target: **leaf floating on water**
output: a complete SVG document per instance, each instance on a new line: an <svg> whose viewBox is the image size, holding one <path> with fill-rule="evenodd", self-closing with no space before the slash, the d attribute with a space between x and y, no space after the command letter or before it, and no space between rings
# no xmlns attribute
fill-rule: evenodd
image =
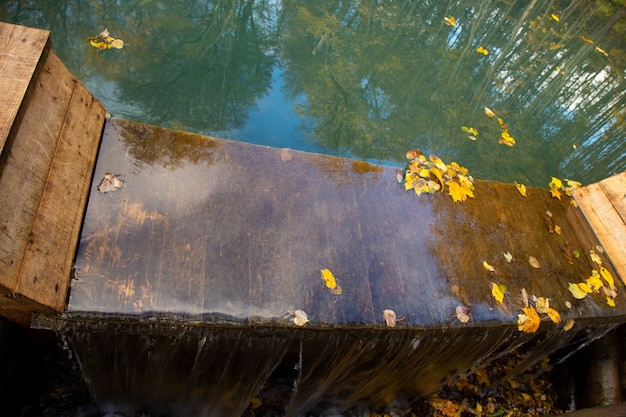
<svg viewBox="0 0 626 417"><path fill-rule="evenodd" d="M306 313L302 310L295 310L293 319L294 323L298 326L303 326L307 323L310 322Z"/></svg>
<svg viewBox="0 0 626 417"><path fill-rule="evenodd" d="M476 50L476 52L482 54L486 56L489 54L489 51L483 47L481 46L479 46Z"/></svg>
<svg viewBox="0 0 626 417"><path fill-rule="evenodd" d="M109 33L107 29L106 29L96 36L91 37L87 38L87 39L91 46L97 49L102 50L114 48L117 49L122 49L125 44L123 40L112 37Z"/></svg>
<svg viewBox="0 0 626 417"><path fill-rule="evenodd" d="M536 310L532 307L523 308L523 314L518 314L518 330L528 333L533 333L537 331L539 327L540 323L540 318Z"/></svg>
<svg viewBox="0 0 626 417"><path fill-rule="evenodd" d="M607 57L609 56L608 52L607 52L604 50L598 47L595 47L595 50L600 53Z"/></svg>
<svg viewBox="0 0 626 417"><path fill-rule="evenodd" d="M123 181L119 179L118 175L113 175L107 172L104 177L100 183L97 188L101 193L105 193L109 192L110 193L119 189L124 185Z"/></svg>
<svg viewBox="0 0 626 417"><path fill-rule="evenodd" d="M529 259L529 264L534 268L539 269L540 267L540 265L538 261L534 256L530 256Z"/></svg>
<svg viewBox="0 0 626 417"><path fill-rule="evenodd" d="M389 309L384 309L386 310L383 310L382 314L387 326L393 328L396 326L397 322L397 318L396 314L393 310Z"/></svg>
<svg viewBox="0 0 626 417"><path fill-rule="evenodd" d="M520 194L525 197L527 196L527 192L526 187L524 184L522 184L515 182L516 187Z"/></svg>
<svg viewBox="0 0 626 417"><path fill-rule="evenodd" d="M455 28L457 27L457 23L455 18L452 16L448 16L450 17L444 17L444 21L446 25L455 27Z"/></svg>
<svg viewBox="0 0 626 417"><path fill-rule="evenodd" d="M555 14L551 14L552 19L556 21L557 22L559 22L560 18Z"/></svg>
<svg viewBox="0 0 626 417"><path fill-rule="evenodd" d="M500 137L498 143L503 144L510 147L514 146L516 144L516 140L509 134L508 130L504 129Z"/></svg>
<svg viewBox="0 0 626 417"><path fill-rule="evenodd" d="M458 305L455 310L455 313L458 320L463 323L467 323L468 322L470 318L469 316L470 312L469 308L463 305Z"/></svg>
<svg viewBox="0 0 626 417"><path fill-rule="evenodd" d="M484 107L484 111L487 116L490 117L495 117L495 113L489 108L488 107Z"/></svg>
<svg viewBox="0 0 626 417"><path fill-rule="evenodd" d="M483 266L486 270L491 272L495 272L495 268L491 265L485 260L483 260L482 264Z"/></svg>
<svg viewBox="0 0 626 417"><path fill-rule="evenodd" d="M560 200L561 200L561 194L558 190L554 189L551 189L550 192L552 197L556 198Z"/></svg>
<svg viewBox="0 0 626 417"><path fill-rule="evenodd" d="M501 284L492 283L492 294L495 299L501 304L503 303L504 298L504 294L506 291L506 286L505 286Z"/></svg>
<svg viewBox="0 0 626 417"><path fill-rule="evenodd" d="M594 43L595 42L591 39L581 35L582 36L580 36L583 41L593 45Z"/></svg>

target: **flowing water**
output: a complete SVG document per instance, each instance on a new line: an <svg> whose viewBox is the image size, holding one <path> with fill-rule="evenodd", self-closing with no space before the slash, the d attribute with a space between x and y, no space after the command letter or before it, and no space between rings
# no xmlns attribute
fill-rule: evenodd
<svg viewBox="0 0 626 417"><path fill-rule="evenodd" d="M56 1L25 0L2 2L0 20L52 30L53 48L70 70L116 117L255 143L346 156L404 166L406 150L416 148L439 155L445 161L456 160L478 178L546 187L552 175L590 183L624 170L626 160L625 117L626 8L619 2L582 0L378 1L336 1L202 0ZM124 40L124 49L96 50L85 40L107 28L111 36ZM498 143L504 125L517 144L512 148ZM461 127L476 128L475 141ZM491 109L497 116L488 118L483 107Z"/></svg>

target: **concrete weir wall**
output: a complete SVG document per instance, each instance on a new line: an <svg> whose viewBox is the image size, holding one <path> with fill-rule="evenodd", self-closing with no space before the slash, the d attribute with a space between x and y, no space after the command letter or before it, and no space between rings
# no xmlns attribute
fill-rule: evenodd
<svg viewBox="0 0 626 417"><path fill-rule="evenodd" d="M475 180L474 198L455 203L445 191L420 197L397 182L398 169L343 158L247 144L115 119L104 120L104 110L64 68L50 49L46 32L2 24L0 29L2 69L19 56L12 48L35 34L40 37L21 91L0 105L14 109L12 121L3 121L5 139L0 161L1 214L9 221L0 230L1 313L25 325L57 331L69 342L102 409L116 412L188 415L211 409L218 415L238 416L278 370L291 379L294 390L285 405L287 415L301 415L319 406L342 409L359 404L379 406L395 402L409 402L433 392L456 376L474 371L514 351L522 358L512 373L521 372L548 355L562 359L626 321L626 292L620 280L624 222L613 224L608 238L571 197L553 198L548 190L529 188L524 197L514 185ZM605 192L620 219L622 207L613 192ZM597 289L589 280L595 270L602 273ZM523 326L523 317L537 318L537 326ZM597 201L592 196L579 194L581 204ZM585 282L592 293L581 295ZM626 174L616 176L620 188Z"/></svg>

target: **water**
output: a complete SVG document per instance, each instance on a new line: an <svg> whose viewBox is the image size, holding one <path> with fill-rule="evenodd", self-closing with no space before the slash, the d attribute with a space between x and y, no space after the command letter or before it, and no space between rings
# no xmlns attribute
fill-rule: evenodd
<svg viewBox="0 0 626 417"><path fill-rule="evenodd" d="M444 161L457 160L479 178L546 187L552 175L591 183L623 170L626 163L624 63L626 59L626 9L607 1L578 0L482 1L325 2L295 1L168 1L134 0L121 2L72 0L49 2L23 0L2 2L0 20L52 30L54 50L74 74L116 117L255 143L345 156L403 166L405 152L413 147L438 154ZM122 50L97 51L84 40L105 29L128 44ZM496 119L485 116L484 107L490 108L502 119L517 142L513 148L497 143L502 130ZM473 127L480 133L473 142L461 127ZM456 17L457 27L446 25L444 17ZM475 51L482 45L488 56Z"/></svg>

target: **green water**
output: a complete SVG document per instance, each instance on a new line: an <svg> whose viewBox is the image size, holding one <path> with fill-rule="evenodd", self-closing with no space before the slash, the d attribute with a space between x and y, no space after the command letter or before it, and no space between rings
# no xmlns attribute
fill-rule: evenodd
<svg viewBox="0 0 626 417"><path fill-rule="evenodd" d="M624 75L626 56L626 8L621 1L596 0L546 0L318 1L302 0L264 1L241 0L205 1L193 0L61 1L2 1L0 20L52 30L53 48L70 70L116 117L260 144L346 156L403 166L407 149L416 148L439 155L446 163L454 160L467 167L474 177L546 187L552 175L591 183L626 169L626 93ZM85 41L107 27L112 36L126 41L124 49L96 50ZM497 143L503 130L496 118L500 116L517 145L511 147ZM479 133L476 140L471 140L461 126L474 127ZM444 17L455 16L458 27L446 25ZM494 111L497 117L486 117L484 106ZM486 56L475 50L482 45L489 52Z"/></svg>

